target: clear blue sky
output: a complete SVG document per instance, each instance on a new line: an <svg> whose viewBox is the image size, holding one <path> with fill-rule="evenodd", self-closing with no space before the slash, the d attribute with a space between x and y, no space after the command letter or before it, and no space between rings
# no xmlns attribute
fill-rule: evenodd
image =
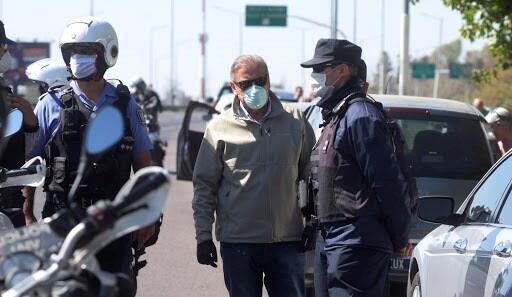
<svg viewBox="0 0 512 297"><path fill-rule="evenodd" d="M154 85L161 94L168 89L170 72L170 0L114 0L102 1L94 0L94 14L108 20L116 28L120 44L120 55L116 66L105 73L108 78L118 78L126 82L134 75L140 75L149 81L150 32L153 31ZM261 0L206 0L208 41L207 48L207 95L215 95L223 82L229 80L229 67L240 51L240 16L247 4L262 5L287 5L289 14L305 17L326 24L330 23L331 0L283 0L279 1ZM306 81L310 72L301 70L299 63L312 57L317 39L331 35L329 30L295 19L289 18L287 28L243 27L243 52L261 55L266 61L270 70L271 81L282 84L289 90ZM90 14L91 0L53 0L45 1L23 0L1 0L1 18L5 24L8 38L24 41L52 41L51 57L61 58L58 41L65 26L73 18ZM175 38L174 66L177 83L186 93L195 97L199 96L200 63L201 59L198 38L201 28L201 0L174 0L175 14L174 26ZM418 4L410 7L411 27L410 55L416 58L432 52L439 43L439 21L422 15L426 13L443 19L442 41L446 43L460 37L461 16L443 5L441 0L423 0ZM370 80L376 70L381 46L381 0L357 0L357 34L356 41L363 49L363 58L368 62ZM399 52L400 19L403 8L403 0L385 0L385 49L396 63ZM339 27L347 36L349 40L353 40L354 0L338 0L338 11ZM482 48L484 41L473 43L464 41L464 50Z"/></svg>

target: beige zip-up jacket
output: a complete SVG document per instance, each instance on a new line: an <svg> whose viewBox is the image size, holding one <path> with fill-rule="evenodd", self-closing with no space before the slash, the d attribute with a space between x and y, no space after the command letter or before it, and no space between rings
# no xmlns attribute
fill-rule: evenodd
<svg viewBox="0 0 512 297"><path fill-rule="evenodd" d="M306 177L309 173L309 158L315 139L313 130L300 111L289 106L285 106L270 92L271 113L260 123L241 117L239 113L240 101L235 96L233 108L219 115L208 123L197 158L193 176L194 196L192 204L194 215L197 243L212 239L212 225L216 219L216 239L222 242L241 243L268 243L300 240L303 229L303 218L299 208L297 194L298 180Z"/></svg>

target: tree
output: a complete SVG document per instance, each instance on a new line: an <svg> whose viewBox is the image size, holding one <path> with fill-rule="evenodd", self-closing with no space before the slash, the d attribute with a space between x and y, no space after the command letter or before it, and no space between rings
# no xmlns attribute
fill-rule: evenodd
<svg viewBox="0 0 512 297"><path fill-rule="evenodd" d="M462 14L463 24L461 31L462 36L472 41L479 38L484 38L489 40L489 51L497 59L497 63L489 68L481 70L479 74L473 77L478 81L489 80L491 74L496 78L499 68L504 70L510 68L512 65L512 0L443 0L444 4L453 9L458 11ZM413 3L417 2L419 0L414 0Z"/></svg>

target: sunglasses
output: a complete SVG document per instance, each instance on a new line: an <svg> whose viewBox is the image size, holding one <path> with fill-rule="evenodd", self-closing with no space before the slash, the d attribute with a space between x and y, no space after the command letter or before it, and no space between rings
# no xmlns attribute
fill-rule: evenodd
<svg viewBox="0 0 512 297"><path fill-rule="evenodd" d="M101 53L103 48L95 43L72 44L74 43L71 44L67 44L63 45L63 49L67 50L69 53L74 54L92 55Z"/></svg>
<svg viewBox="0 0 512 297"><path fill-rule="evenodd" d="M325 64L316 65L318 66L313 66L313 72L317 73L321 73L322 72L328 67L335 67L344 63L323 63Z"/></svg>
<svg viewBox="0 0 512 297"><path fill-rule="evenodd" d="M247 90L247 89L253 85L258 85L256 86L264 87L267 83L267 76L263 76L250 80L245 80L233 83L237 86L243 91Z"/></svg>

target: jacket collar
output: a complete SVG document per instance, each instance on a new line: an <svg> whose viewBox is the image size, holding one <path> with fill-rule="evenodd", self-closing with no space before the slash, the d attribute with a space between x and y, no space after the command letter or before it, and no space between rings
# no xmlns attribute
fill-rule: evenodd
<svg viewBox="0 0 512 297"><path fill-rule="evenodd" d="M272 107L271 106L271 111L269 115L264 119L267 119L272 118L277 116L284 112L284 108L281 102L277 96L271 91L269 91L269 101ZM233 113L236 119L246 119L241 116L239 111L240 109L240 100L236 94L233 101L232 110Z"/></svg>
<svg viewBox="0 0 512 297"><path fill-rule="evenodd" d="M360 85L358 77L353 77L345 83L341 88L328 91L317 103L316 105L322 108L330 111L334 109L339 102L348 96L353 93L364 93Z"/></svg>

